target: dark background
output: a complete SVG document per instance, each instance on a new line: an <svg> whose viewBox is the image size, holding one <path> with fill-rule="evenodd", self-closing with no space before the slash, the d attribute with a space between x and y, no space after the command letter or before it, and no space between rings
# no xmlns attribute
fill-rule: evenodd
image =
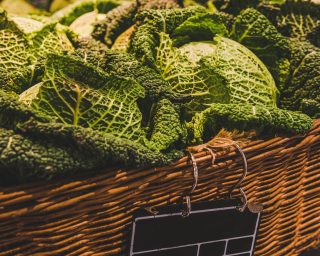
<svg viewBox="0 0 320 256"><path fill-rule="evenodd" d="M312 250L308 250L302 253L300 256L320 256L320 250L318 249L310 249Z"/></svg>

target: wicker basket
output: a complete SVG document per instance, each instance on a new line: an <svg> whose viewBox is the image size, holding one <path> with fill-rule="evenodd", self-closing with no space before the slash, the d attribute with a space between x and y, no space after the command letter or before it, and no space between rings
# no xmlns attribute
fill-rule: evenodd
<svg viewBox="0 0 320 256"><path fill-rule="evenodd" d="M144 170L110 170L94 176L69 179L0 189L0 255L124 255L128 244L128 234L133 212L140 207L170 204L180 201L181 197L192 184L193 180L191 163L184 157L171 166ZM262 203L264 208L255 255L277 256L295 255L309 247L318 245L320 238L320 120L316 120L313 128L306 136L278 137L268 140L251 141L244 149L249 165L248 175L243 186L250 200ZM199 184L191 201L212 200L223 197L242 174L242 161L236 151L218 153L215 165L211 166L211 155L206 152L198 152L195 156L199 169Z"/></svg>

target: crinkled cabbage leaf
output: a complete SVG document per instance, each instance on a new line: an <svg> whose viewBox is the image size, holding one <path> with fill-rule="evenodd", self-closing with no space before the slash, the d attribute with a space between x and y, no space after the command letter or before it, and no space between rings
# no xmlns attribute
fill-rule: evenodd
<svg viewBox="0 0 320 256"><path fill-rule="evenodd" d="M91 128L98 131L134 140L138 140L143 134L141 127L141 122L142 116L137 104L137 99L144 96L144 89L137 83L133 80L113 75L109 75L78 59L66 56L50 54L48 59L43 80L36 90L34 87L29 89L35 91L20 99L27 102L31 102L31 107L37 112L56 118L57 122Z"/></svg>

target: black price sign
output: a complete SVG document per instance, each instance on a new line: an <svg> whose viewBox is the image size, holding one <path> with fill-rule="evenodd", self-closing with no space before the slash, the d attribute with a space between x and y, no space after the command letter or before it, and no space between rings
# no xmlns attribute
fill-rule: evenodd
<svg viewBox="0 0 320 256"><path fill-rule="evenodd" d="M260 219L260 212L253 213L247 209L243 212L238 211L239 199L216 201L198 204L194 202L189 217L183 217L181 211L182 206L174 206L159 208L157 214L153 214L145 210L139 211L135 217L132 228L132 233L130 250L129 255L133 256L230 256L234 255L241 256L251 256L254 252L254 247Z"/></svg>

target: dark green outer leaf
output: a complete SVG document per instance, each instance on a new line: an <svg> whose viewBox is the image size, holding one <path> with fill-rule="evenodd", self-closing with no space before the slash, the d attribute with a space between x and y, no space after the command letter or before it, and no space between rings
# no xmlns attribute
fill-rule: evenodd
<svg viewBox="0 0 320 256"><path fill-rule="evenodd" d="M275 60L279 58L288 57L290 56L289 45L287 39L280 34L277 30L269 21L265 16L256 10L252 9L247 9L242 12L237 17L232 28L231 37L248 48L264 61L267 60Z"/></svg>
<svg viewBox="0 0 320 256"><path fill-rule="evenodd" d="M159 44L159 33L162 32L169 34L173 32L175 28L181 24L190 17L198 13L204 13L207 11L203 8L198 7L196 8L174 9L170 10L151 10L145 11L135 17L137 21L140 24L137 29L133 35L129 49L129 51L135 54L137 58L154 68L156 68L155 64L156 60L155 52L156 48Z"/></svg>
<svg viewBox="0 0 320 256"><path fill-rule="evenodd" d="M150 147L156 150L162 151L167 150L174 147L179 145L177 144L184 145L183 140L186 133L182 124L181 123L179 114L176 110L173 104L167 99L163 99L157 104L155 108L154 113L152 120L151 128Z"/></svg>
<svg viewBox="0 0 320 256"><path fill-rule="evenodd" d="M272 74L278 87L283 87L284 81L283 77L289 76L289 70L287 67L287 73L284 73L284 63L286 63L290 57L289 43L287 38L283 37L265 16L256 10L254 9L246 9L240 13L235 20L231 33L231 37L248 48L258 56L264 63Z"/></svg>
<svg viewBox="0 0 320 256"><path fill-rule="evenodd" d="M191 127L194 138L194 142L201 143L204 139L205 141L211 138L222 128L243 130L258 129L264 129L269 132L272 131L281 131L295 133L305 133L311 128L313 121L310 117L301 113L271 107L261 106L255 106L248 104L221 104L217 103L212 105L207 109L200 113L196 114L189 127Z"/></svg>
<svg viewBox="0 0 320 256"><path fill-rule="evenodd" d="M313 51L305 55L298 66L293 69L291 79L288 84L287 88L283 91L281 101L281 105L285 108L293 110L300 110L314 118L320 117L320 64L320 50L317 51Z"/></svg>
<svg viewBox="0 0 320 256"><path fill-rule="evenodd" d="M107 70L111 71L120 76L127 77L131 78L137 81L145 90L146 96L154 101L160 99L165 96L170 97L170 93L171 89L168 82L163 79L155 70L143 64L139 61L135 59L133 55L126 53L111 51L109 51L106 55L107 62L106 67Z"/></svg>
<svg viewBox="0 0 320 256"><path fill-rule="evenodd" d="M24 124L20 124L17 132L0 128L1 137L0 141L1 163L0 161L1 182L8 184L8 182L27 181L34 181L38 179L49 179L57 177L66 177L76 173L92 171L114 166L147 167L167 164L172 160L157 151L153 151L141 145L130 140L120 138L100 133L91 129L60 124L47 124L30 121Z"/></svg>
<svg viewBox="0 0 320 256"><path fill-rule="evenodd" d="M173 33L172 37L174 41L174 45L178 47L182 45L182 42L187 43L193 41L206 41L211 40L216 35L227 36L229 32L227 28L228 22L225 20L226 16L219 13L207 13L203 14L198 14L191 17L184 22L175 29Z"/></svg>

